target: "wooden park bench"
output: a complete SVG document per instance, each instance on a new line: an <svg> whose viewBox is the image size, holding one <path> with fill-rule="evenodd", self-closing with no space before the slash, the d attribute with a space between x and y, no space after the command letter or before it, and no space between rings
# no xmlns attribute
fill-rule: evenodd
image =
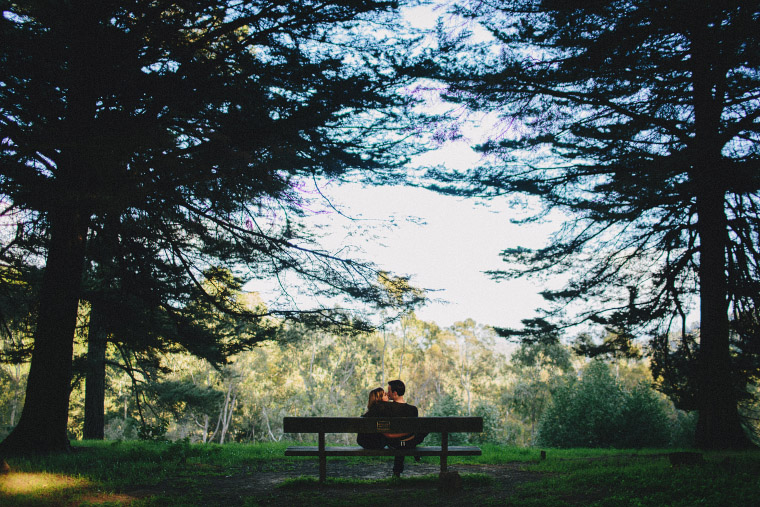
<svg viewBox="0 0 760 507"><path fill-rule="evenodd" d="M314 456L319 458L319 480L323 483L326 479L326 457L334 456L440 456L441 473L447 472L448 456L476 456L482 454L481 449L475 446L448 446L448 433L471 432L483 432L483 421L481 417L430 417L408 418L404 417L392 418L336 417L284 417L282 430L286 433L318 433L318 446L293 446L286 448L285 456ZM324 435L328 433L441 433L441 446L429 446L421 445L414 448L402 449L385 448L381 449L365 449L359 446L326 447Z"/></svg>

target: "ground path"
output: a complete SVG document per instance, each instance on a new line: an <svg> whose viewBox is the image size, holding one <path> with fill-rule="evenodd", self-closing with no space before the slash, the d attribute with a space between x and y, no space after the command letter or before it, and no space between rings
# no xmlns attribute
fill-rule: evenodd
<svg viewBox="0 0 760 507"><path fill-rule="evenodd" d="M388 482L355 484L330 483L321 486L315 483L283 487L283 482L292 478L319 476L317 460L298 461L274 461L268 464L225 470L222 466L202 464L188 464L187 474L181 478L165 481L159 485L125 491L123 497L136 499L160 496L173 497L190 496L197 505L244 506L267 505L279 506L318 505L416 505L461 505L465 496L467 505L479 504L478 499L497 502L510 496L517 485L540 479L541 474L524 470L526 463L511 463L495 465L457 464L448 468L461 474L482 474L493 479L474 486L466 485L464 489L455 493L440 491L436 481L416 481L415 477L437 475L440 470L439 463L415 463L409 459L402 480ZM371 480L389 478L393 462L360 463L335 459L328 461L327 469L328 477Z"/></svg>

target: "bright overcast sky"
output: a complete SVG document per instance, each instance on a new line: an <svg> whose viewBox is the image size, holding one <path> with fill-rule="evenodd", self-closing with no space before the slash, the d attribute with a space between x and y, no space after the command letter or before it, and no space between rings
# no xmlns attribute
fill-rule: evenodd
<svg viewBox="0 0 760 507"><path fill-rule="evenodd" d="M419 318L436 323L442 327L470 318L481 324L503 327L519 326L521 319L532 317L542 301L538 293L542 288L533 280L494 281L483 271L503 269L504 265L499 254L503 249L519 246L536 248L543 246L559 224L515 225L509 219L524 217L519 210L512 210L505 198L488 202L441 195L421 188L396 186L364 187L354 184L325 183L320 186L320 191L338 211L332 210L317 192L303 189L312 194L313 211L318 211L304 218L306 226L324 236L319 243L328 252L344 257L373 262L377 267L398 276L408 276L413 286L427 289L430 301L416 312ZM305 296L308 290L299 290L297 280L288 277L281 279L291 299L278 299L274 281L251 282L245 289L259 292L272 308L295 303L302 309L334 304ZM461 169L476 164L478 159L465 142L451 144L417 162L421 164L444 163L450 168Z"/></svg>
<svg viewBox="0 0 760 507"><path fill-rule="evenodd" d="M530 225L514 225L509 219L519 217L518 212L510 209L505 199L488 202L441 195L421 188L399 187L366 187L345 185L327 185L321 189L347 218L335 213L312 218L314 222L328 224L325 230L329 235L323 244L332 251L348 246L348 253L371 261L396 275L409 276L413 285L430 290L431 302L417 312L418 317L445 327L470 317L479 323L504 327L519 325L521 319L531 317L542 301L537 292L541 289L534 281L524 280L494 282L483 271L504 268L499 254L503 249L516 246L539 247L545 244L549 234L558 224ZM428 155L418 163L444 162L448 167L461 169L479 162L476 156L463 141Z"/></svg>
<svg viewBox="0 0 760 507"><path fill-rule="evenodd" d="M499 253L504 248L518 246L541 246L546 238L546 228L511 225L509 211L503 203L485 207L472 200L442 196L422 189L399 187L340 187L329 191L349 216L377 220L375 231L377 238L346 237L346 231L339 227L335 229L332 241L334 245L352 242L364 250L367 259L398 275L410 276L413 285L432 290L430 297L441 301L432 301L417 312L418 317L445 326L470 318L482 324L501 326L517 326L522 318L533 316L533 310L542 302L537 293L540 288L525 280L497 282L490 279L483 271L503 268ZM348 220L335 217L337 224L350 227ZM384 226L382 220L393 221L394 227Z"/></svg>
<svg viewBox="0 0 760 507"><path fill-rule="evenodd" d="M352 221L335 214L331 216L331 238L326 244L333 248L354 244L362 250L360 255L396 275L409 276L413 285L430 290L431 301L416 312L419 318L434 322L443 327L470 318L482 324L504 327L519 326L522 319L531 317L542 302L536 282L525 280L494 282L484 271L504 268L499 255L503 249L516 246L539 247L545 244L549 234L558 224L519 226L509 222L518 215L503 201L485 203L474 200L445 196L419 188L401 187L368 187L337 185L322 189L330 197L341 212L356 221ZM453 142L416 160L415 165L443 165L452 169L466 169L482 162L465 141ZM438 16L445 15L445 11L427 5L407 10L407 20L418 28L432 28ZM478 135L469 129L464 132L471 141ZM481 118L481 128L488 122Z"/></svg>
<svg viewBox="0 0 760 507"><path fill-rule="evenodd" d="M543 300L536 294L543 288L528 280L494 282L483 271L504 268L499 255L502 249L518 246L539 247L545 244L549 235L559 224L530 225L516 225L509 222L519 215L509 208L505 200L485 203L474 200L440 195L420 188L398 187L363 187L356 185L327 185L319 188L341 213L333 212L307 218L306 222L327 234L322 244L330 251L371 261L380 268L401 276L409 276L412 284L429 290L430 303L416 312L419 318L434 322L443 327L470 318L481 324L505 327L519 326L521 319L532 317ZM465 141L451 142L415 161L415 165L444 165L452 169L466 169L481 162ZM407 17L417 28L431 28L443 11L424 6L409 10ZM267 301L269 293L260 283L248 289L259 290ZM478 135L474 132L465 130L465 136L471 140ZM313 307L316 302L303 300L303 307ZM482 116L478 123L481 129L488 121ZM291 289L291 297L299 298ZM330 304L323 301L316 304Z"/></svg>

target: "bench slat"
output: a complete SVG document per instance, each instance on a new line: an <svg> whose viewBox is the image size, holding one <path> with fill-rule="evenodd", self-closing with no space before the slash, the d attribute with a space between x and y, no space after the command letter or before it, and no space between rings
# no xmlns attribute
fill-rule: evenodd
<svg viewBox="0 0 760 507"><path fill-rule="evenodd" d="M391 456L400 455L411 456L415 455L426 456L439 456L443 454L441 446L420 446L410 449L365 449L357 446L347 447L334 446L325 448L325 455L330 456ZM291 446L286 449L285 456L320 456L318 447L312 446ZM478 456L482 454L481 448L473 446L450 446L446 453L451 456Z"/></svg>
<svg viewBox="0 0 760 507"><path fill-rule="evenodd" d="M452 433L461 432L483 432L483 421L481 417L430 417L408 418L404 417L390 418L331 417L283 417L283 432L288 433L378 433L382 432L399 433L406 433L417 432L421 433L446 432Z"/></svg>

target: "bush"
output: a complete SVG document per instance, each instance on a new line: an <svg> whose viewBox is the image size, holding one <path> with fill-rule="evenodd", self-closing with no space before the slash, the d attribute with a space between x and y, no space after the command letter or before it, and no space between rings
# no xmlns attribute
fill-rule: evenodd
<svg viewBox="0 0 760 507"><path fill-rule="evenodd" d="M635 448L666 445L669 440L669 425L665 406L652 389L642 384L629 391L624 390L622 386L612 375L607 365L600 361L593 361L585 368L581 381L571 381L563 385L555 392L552 402L539 421L537 444L553 447L602 447Z"/></svg>
<svg viewBox="0 0 760 507"><path fill-rule="evenodd" d="M458 416L463 415L463 410L461 405L457 399L452 395L448 394L443 394L437 398L427 416L435 417ZM450 433L448 441L449 445L462 445L467 443L467 435L462 433ZM441 445L441 437L440 433L430 433L424 441L422 445Z"/></svg>
<svg viewBox="0 0 760 507"><path fill-rule="evenodd" d="M640 384L625 396L624 403L619 415L619 424L620 438L616 443L616 447L634 448L651 447L661 447L667 445L670 440L670 426L663 402L651 388L644 384Z"/></svg>
<svg viewBox="0 0 760 507"><path fill-rule="evenodd" d="M697 412L685 412L677 409L672 416L670 422L670 435L669 446L677 448L692 448L695 444L695 436L697 420Z"/></svg>
<svg viewBox="0 0 760 507"><path fill-rule="evenodd" d="M130 418L126 420L120 417L115 417L107 420L104 431L105 436L105 440L123 441L137 440L138 436L137 429L139 422L134 419Z"/></svg>
<svg viewBox="0 0 760 507"><path fill-rule="evenodd" d="M506 439L505 431L503 427L498 409L492 405L481 405L476 407L472 415L483 418L483 432L476 434L470 434L469 439L470 443L482 444L486 442L497 443L503 443Z"/></svg>
<svg viewBox="0 0 760 507"><path fill-rule="evenodd" d="M0 425L0 441L4 440L11 432L15 426L7 425Z"/></svg>
<svg viewBox="0 0 760 507"><path fill-rule="evenodd" d="M138 429L138 437L140 440L153 441L166 441L165 437L168 429L168 423L160 420L155 423L157 424L151 424L145 421Z"/></svg>

